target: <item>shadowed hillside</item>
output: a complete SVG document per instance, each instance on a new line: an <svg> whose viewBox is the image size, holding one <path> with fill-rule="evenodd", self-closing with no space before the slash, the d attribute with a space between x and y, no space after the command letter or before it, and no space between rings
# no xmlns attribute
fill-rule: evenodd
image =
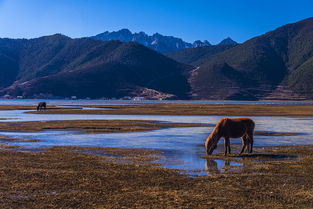
<svg viewBox="0 0 313 209"><path fill-rule="evenodd" d="M189 90L190 91L186 76L191 67L176 62L156 52L136 43L124 43L117 41L102 42L89 39L72 39L62 35L54 35L28 40L20 40L0 39L0 51L1 79L2 94L19 95L30 97L37 95L49 95L65 97L73 95L83 98L88 97L94 98L107 97L139 96L143 92L152 92L150 96L169 97L187 99Z"/></svg>
<svg viewBox="0 0 313 209"><path fill-rule="evenodd" d="M201 60L201 63L191 63L198 67L197 70L193 71L190 80L193 91L193 98L220 99L262 99L266 98L277 99L286 99L313 98L312 85L311 79L313 74L313 37L313 17L293 24L288 24L273 31L252 39L225 51Z"/></svg>
<svg viewBox="0 0 313 209"><path fill-rule="evenodd" d="M204 63L211 56L222 52L226 50L234 47L236 45L213 45L209 46L201 47L187 49L181 50L175 52L167 53L166 55L171 58L179 62L190 64L196 66L198 66Z"/></svg>

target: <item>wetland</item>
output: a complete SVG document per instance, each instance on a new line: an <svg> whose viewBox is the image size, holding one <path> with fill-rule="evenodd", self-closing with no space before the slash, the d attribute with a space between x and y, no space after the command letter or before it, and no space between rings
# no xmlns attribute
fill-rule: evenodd
<svg viewBox="0 0 313 209"><path fill-rule="evenodd" d="M66 102L51 103L52 109L34 113L32 104L6 104L2 102L0 106L1 119L0 126L1 188L1 204L3 208L20 206L38 208L46 208L53 204L56 208L113 208L132 207L145 208L149 206L173 208L185 207L194 208L252 208L262 208L266 207L277 208L307 208L312 205L313 179L311 161L313 157L313 117L309 112L313 109L311 104L235 104L179 103L103 104L87 102L70 104ZM237 155L241 145L240 139L230 140L234 152L226 157L222 155L223 147L221 140L213 156L205 156L203 142L219 119L225 117L248 116L256 121L255 144L255 153L251 154Z"/></svg>

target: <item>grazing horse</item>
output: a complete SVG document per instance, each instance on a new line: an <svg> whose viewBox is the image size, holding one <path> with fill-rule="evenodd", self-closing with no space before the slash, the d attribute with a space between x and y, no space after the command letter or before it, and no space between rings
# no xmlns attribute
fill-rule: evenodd
<svg viewBox="0 0 313 209"><path fill-rule="evenodd" d="M45 110L47 105L46 106L46 102L39 102L37 106L37 111L39 111L43 109Z"/></svg>
<svg viewBox="0 0 313 209"><path fill-rule="evenodd" d="M241 155L244 151L246 147L251 154L253 150L253 136L255 124L253 120L249 118L222 118L216 125L212 132L207 138L205 143L206 153L210 156L215 148L216 149L218 141L220 140L220 138L224 137L224 153L226 156L228 151L229 155L231 151L230 146L230 138L237 138L241 137L242 139L242 148L240 153ZM250 145L250 150L249 147L249 143Z"/></svg>

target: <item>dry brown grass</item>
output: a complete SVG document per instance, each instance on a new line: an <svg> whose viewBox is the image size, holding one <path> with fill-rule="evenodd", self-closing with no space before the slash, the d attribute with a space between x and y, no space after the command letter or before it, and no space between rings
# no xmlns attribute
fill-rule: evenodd
<svg viewBox="0 0 313 209"><path fill-rule="evenodd" d="M51 110L44 112L32 112L30 113L46 114L44 113L55 114L115 114L138 115L210 115L233 116L313 116L313 105L237 105L193 104L183 104L164 103L160 104L151 104L129 105L92 105L87 107L108 108L113 108L110 110L71 110L69 109Z"/></svg>
<svg viewBox="0 0 313 209"><path fill-rule="evenodd" d="M250 158L242 159L247 161L241 173L220 174L196 178L191 178L176 171L158 167L153 164L139 163L139 161L146 162L150 160L150 156L158 153L145 150L92 148L106 153L119 155L115 160L106 156L94 156L80 153L74 150L91 148L81 148L69 147L53 148L41 153L30 153L0 150L0 208L7 208L311 208L313 203L312 197L313 187L313 146L302 146L300 147L287 147L262 150L262 152L277 155L297 155L297 159L287 160L255 161ZM133 163L122 163L118 160L124 157L135 159Z"/></svg>
<svg viewBox="0 0 313 209"><path fill-rule="evenodd" d="M66 120L62 121L40 121L18 122L0 122L0 131L29 131L56 130L77 130L84 131L87 133L115 133L136 132L156 130L164 128L185 127L211 127L215 125L204 124L186 123L168 123L156 121L127 120ZM255 135L269 136L296 135L300 133L282 132L277 132L255 131ZM25 139L21 139L9 138L5 136L0 136L0 142L2 138L3 139L9 139L17 141L25 141ZM27 140L29 141L36 142L36 140Z"/></svg>
<svg viewBox="0 0 313 209"><path fill-rule="evenodd" d="M209 126L209 125L189 123L169 123L154 121L127 120L126 120L66 120L62 121L41 121L19 122L0 122L0 130L11 131L30 131L53 130L82 130L88 133L100 133L133 132L155 130L163 128L180 127L192 127Z"/></svg>
<svg viewBox="0 0 313 209"><path fill-rule="evenodd" d="M37 106L35 105L0 105L0 110L36 110ZM67 105L60 107L59 107L56 105L49 105L48 103L47 110L52 109L56 110L61 109L79 109L81 108L77 107L74 108L70 106L65 106Z"/></svg>
<svg viewBox="0 0 313 209"><path fill-rule="evenodd" d="M13 149L20 148L20 146L14 145L0 144L0 150L7 149Z"/></svg>
<svg viewBox="0 0 313 209"><path fill-rule="evenodd" d="M254 135L265 136L293 136L301 134L302 133L292 132L274 132L260 131L256 131L255 130Z"/></svg>
<svg viewBox="0 0 313 209"><path fill-rule="evenodd" d="M28 139L14 138L6 136L0 136L0 144L3 140L8 141L13 141L28 142L39 142L39 140L32 139Z"/></svg>
<svg viewBox="0 0 313 209"><path fill-rule="evenodd" d="M36 106L28 105L0 105L0 110L36 110Z"/></svg>

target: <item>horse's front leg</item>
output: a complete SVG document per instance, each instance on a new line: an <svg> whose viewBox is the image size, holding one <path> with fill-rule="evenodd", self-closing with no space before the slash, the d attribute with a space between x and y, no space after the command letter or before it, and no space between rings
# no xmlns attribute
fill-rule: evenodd
<svg viewBox="0 0 313 209"><path fill-rule="evenodd" d="M229 149L229 154L230 152L230 142L229 138L226 138L225 136L224 145L224 155L226 156Z"/></svg>

